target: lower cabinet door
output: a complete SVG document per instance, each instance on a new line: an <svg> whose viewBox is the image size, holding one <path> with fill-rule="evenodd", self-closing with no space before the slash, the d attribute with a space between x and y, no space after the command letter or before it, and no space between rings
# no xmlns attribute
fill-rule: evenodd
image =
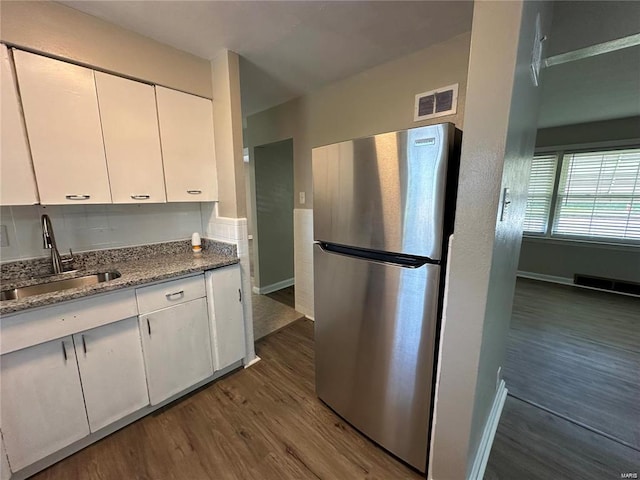
<svg viewBox="0 0 640 480"><path fill-rule="evenodd" d="M206 272L207 291L210 297L212 316L212 337L214 344L214 362L216 370L220 370L245 357L246 353L246 344L241 287L241 275L239 263L231 266L216 269Z"/></svg>
<svg viewBox="0 0 640 480"><path fill-rule="evenodd" d="M1 419L2 431L9 460L13 471L17 471L90 434L72 338L69 336L3 355L0 359L2 388L1 393Z"/></svg>
<svg viewBox="0 0 640 480"><path fill-rule="evenodd" d="M200 298L141 316L139 320L147 375L150 401L153 406L213 374L208 316L206 298Z"/></svg>
<svg viewBox="0 0 640 480"><path fill-rule="evenodd" d="M140 336L136 317L113 323L73 335L90 428L94 432L149 404Z"/></svg>

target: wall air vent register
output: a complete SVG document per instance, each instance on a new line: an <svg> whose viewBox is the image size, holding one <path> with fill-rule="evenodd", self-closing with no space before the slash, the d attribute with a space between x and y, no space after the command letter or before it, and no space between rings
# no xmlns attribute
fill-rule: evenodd
<svg viewBox="0 0 640 480"><path fill-rule="evenodd" d="M457 110L458 88L458 84L454 84L434 90L418 94L415 97L414 121L419 121L449 115L455 114Z"/></svg>

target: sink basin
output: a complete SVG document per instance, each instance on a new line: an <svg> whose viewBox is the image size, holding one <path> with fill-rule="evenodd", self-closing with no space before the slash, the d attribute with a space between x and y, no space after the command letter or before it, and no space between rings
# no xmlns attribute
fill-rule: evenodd
<svg viewBox="0 0 640 480"><path fill-rule="evenodd" d="M110 271L68 279L55 281L7 290L0 292L0 301L21 299L35 295L54 292L74 288L97 284L119 278L122 275L116 271Z"/></svg>

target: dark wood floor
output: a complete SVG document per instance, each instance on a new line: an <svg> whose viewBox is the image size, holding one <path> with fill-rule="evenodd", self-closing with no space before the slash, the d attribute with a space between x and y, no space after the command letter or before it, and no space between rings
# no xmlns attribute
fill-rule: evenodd
<svg viewBox="0 0 640 480"><path fill-rule="evenodd" d="M563 416L592 428L635 448L640 450L640 299L621 295L526 279L518 279L504 371L504 377L510 393L517 397L542 406Z"/></svg>
<svg viewBox="0 0 640 480"><path fill-rule="evenodd" d="M267 296L279 302L292 308L295 308L295 286L291 286L280 290L267 294Z"/></svg>
<svg viewBox="0 0 640 480"><path fill-rule="evenodd" d="M637 451L512 397L507 397L485 474L485 480L566 480L572 479L593 480L620 479L622 473L640 473L640 453Z"/></svg>
<svg viewBox="0 0 640 480"><path fill-rule="evenodd" d="M263 360L251 368L230 375L156 415L148 416L38 474L35 478L39 480L98 479L214 479L218 480L249 479L269 480L304 479L348 480L353 479L418 479L423 477L389 456L346 424L318 400L314 392L313 322L303 319L257 343L257 353Z"/></svg>

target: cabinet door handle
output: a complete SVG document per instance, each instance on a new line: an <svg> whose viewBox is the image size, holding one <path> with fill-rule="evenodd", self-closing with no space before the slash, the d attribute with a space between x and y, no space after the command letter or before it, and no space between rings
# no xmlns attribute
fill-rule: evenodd
<svg viewBox="0 0 640 480"><path fill-rule="evenodd" d="M184 294L184 290L180 290L180 291L170 293L166 293L165 295L168 300L170 300L175 296L181 296Z"/></svg>
<svg viewBox="0 0 640 480"><path fill-rule="evenodd" d="M150 321L148 317L146 320L148 329L148 333L149 337L151 336L151 332Z"/></svg>
<svg viewBox="0 0 640 480"><path fill-rule="evenodd" d="M90 195L82 194L77 194L73 195L66 195L65 198L69 200L85 200L90 199Z"/></svg>
<svg viewBox="0 0 640 480"><path fill-rule="evenodd" d="M187 193L193 195L198 195L202 193L202 190L187 190Z"/></svg>
<svg viewBox="0 0 640 480"><path fill-rule="evenodd" d="M67 355L65 343L64 341L61 342L62 348L63 358L66 364L68 358Z"/></svg>
<svg viewBox="0 0 640 480"><path fill-rule="evenodd" d="M241 304L242 300L242 294L241 289L238 289L239 297L239 301Z"/></svg>
<svg viewBox="0 0 640 480"><path fill-rule="evenodd" d="M131 195L131 198L137 200L145 200L150 198L150 195L146 194L141 194L137 195Z"/></svg>
<svg viewBox="0 0 640 480"><path fill-rule="evenodd" d="M85 337L84 334L82 335L81 336L83 349L85 356L87 352Z"/></svg>

